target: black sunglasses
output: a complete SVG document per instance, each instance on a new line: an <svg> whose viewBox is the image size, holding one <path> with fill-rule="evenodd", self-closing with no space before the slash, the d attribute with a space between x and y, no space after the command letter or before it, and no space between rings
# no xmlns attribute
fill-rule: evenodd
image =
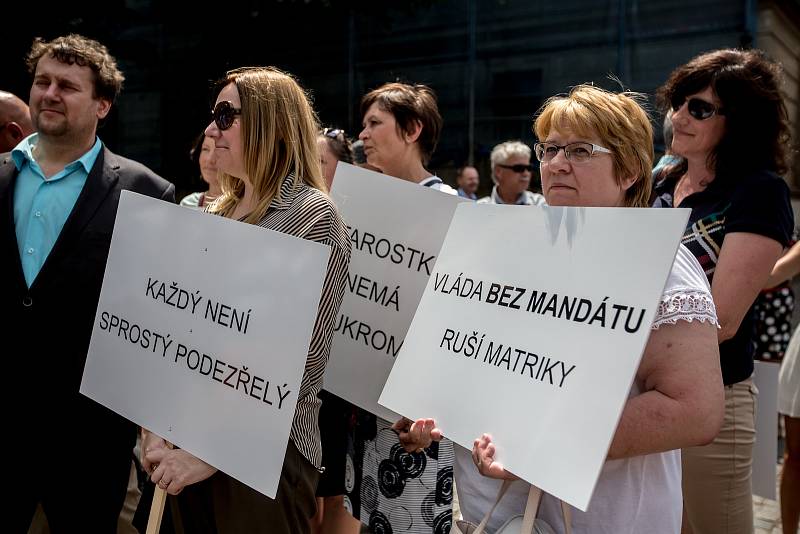
<svg viewBox="0 0 800 534"><path fill-rule="evenodd" d="M344 130L340 129L328 128L324 128L322 134L327 137L335 139L339 137L339 136L346 137Z"/></svg>
<svg viewBox="0 0 800 534"><path fill-rule="evenodd" d="M533 172L535 167L530 164L524 165L526 164L517 164L513 165L497 164L497 166L504 168L509 169L516 173L520 174L526 171Z"/></svg>
<svg viewBox="0 0 800 534"><path fill-rule="evenodd" d="M219 130L222 131L229 129L233 124L236 116L241 115L242 111L241 108L236 109L230 101L221 101L217 103L212 111L212 118Z"/></svg>
<svg viewBox="0 0 800 534"><path fill-rule="evenodd" d="M687 102L687 109L689 114L694 118L698 120L705 120L710 118L716 114L719 115L724 115L723 110L712 103L706 101L695 97L687 100L678 98L672 100L672 106L673 112L676 112L683 106L684 102Z"/></svg>

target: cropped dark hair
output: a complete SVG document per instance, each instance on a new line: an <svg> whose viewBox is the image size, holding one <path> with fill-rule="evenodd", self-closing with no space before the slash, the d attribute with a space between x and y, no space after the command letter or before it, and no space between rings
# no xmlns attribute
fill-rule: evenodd
<svg viewBox="0 0 800 534"><path fill-rule="evenodd" d="M90 68L94 75L94 95L99 98L106 99L113 103L121 91L124 80L124 76L118 68L116 61L105 46L96 41L77 34L71 34L48 41L39 38L35 39L26 57L26 63L28 70L31 75L35 74L36 67L40 59L46 54L62 63L73 64Z"/></svg>
<svg viewBox="0 0 800 534"><path fill-rule="evenodd" d="M688 96L703 91L707 86L711 88L720 101L720 112L725 118L725 126L722 138L709 155L708 166L718 174L734 173L740 176L744 172L764 169L783 174L788 170L788 155L790 136L787 111L780 91L782 68L759 50L722 49L700 55L674 70L667 81L657 92L658 104L665 111L683 103Z"/></svg>
<svg viewBox="0 0 800 534"><path fill-rule="evenodd" d="M442 127L442 118L438 109L437 98L433 90L426 85L418 84L412 85L399 82L391 82L371 91L362 97L360 111L362 118L373 104L377 103L380 109L393 115L400 131L407 134L413 132L416 122L421 125L422 129L417 141L422 156L423 164L427 164L435 149L439 139Z"/></svg>

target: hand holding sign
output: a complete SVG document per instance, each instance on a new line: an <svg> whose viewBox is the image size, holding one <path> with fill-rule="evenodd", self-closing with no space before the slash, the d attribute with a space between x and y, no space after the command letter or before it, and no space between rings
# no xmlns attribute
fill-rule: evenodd
<svg viewBox="0 0 800 534"><path fill-rule="evenodd" d="M398 433L399 440L401 444L407 452L420 452L431 445L433 441L440 441L443 436L440 430L437 428L433 419L420 419L415 421L402 417L392 425L392 429Z"/></svg>
<svg viewBox="0 0 800 534"><path fill-rule="evenodd" d="M177 495L187 486L206 479L216 473L217 469L182 449L176 449L165 447L151 449L145 456L151 465L157 465L151 476L152 481L169 494Z"/></svg>
<svg viewBox="0 0 800 534"><path fill-rule="evenodd" d="M506 470L500 462L496 461L496 448L492 441L491 434L484 434L474 441L472 452L473 461L481 475L491 478L506 480L518 480L520 478Z"/></svg>
<svg viewBox="0 0 800 534"><path fill-rule="evenodd" d="M676 245L688 214L684 211L617 209L559 208L520 208L467 204L459 206L399 357L379 401L410 418L433 417L446 436L471 451L475 438L489 432L502 448L493 452L516 474L581 508L586 507L628 394L674 254L664 243ZM511 234L521 227L526 229L526 246L492 237ZM478 393L492 402L466 402ZM627 269L618 269L619 257L626 257ZM631 228L624 236L613 230L622 227ZM590 410L586 404L587 394L592 399ZM640 252L631 257L631 248Z"/></svg>
<svg viewBox="0 0 800 534"><path fill-rule="evenodd" d="M183 449L167 453L158 437L150 437L146 467L157 461L156 479L176 480L176 489L207 474L208 470L185 455L189 453L270 497L276 493L319 301L329 248L320 244L219 217L213 217L123 191L83 379L80 391ZM225 271L226 276L207 276Z"/></svg>

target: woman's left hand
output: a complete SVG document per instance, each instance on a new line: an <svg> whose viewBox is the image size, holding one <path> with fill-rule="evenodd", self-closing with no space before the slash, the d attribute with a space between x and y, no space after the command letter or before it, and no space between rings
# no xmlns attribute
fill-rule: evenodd
<svg viewBox="0 0 800 534"><path fill-rule="evenodd" d="M150 452L156 449L166 449L170 448L164 439L142 427L142 438L140 454L140 460L143 468L148 474L152 474L157 467L157 465L148 461L147 457Z"/></svg>
<svg viewBox="0 0 800 534"><path fill-rule="evenodd" d="M392 425L392 429L398 433L400 443L407 452L420 452L431 445L433 441L440 441L443 437L441 431L437 428L434 420L429 418L415 421L403 417Z"/></svg>
<svg viewBox="0 0 800 534"><path fill-rule="evenodd" d="M484 434L474 441L472 455L473 461L481 474L486 477L507 480L518 480L518 477L503 468L502 464L494 460L496 449L489 434Z"/></svg>
<svg viewBox="0 0 800 534"><path fill-rule="evenodd" d="M151 474L151 480L171 495L177 495L187 486L206 479L216 473L217 469L181 449L174 449L156 448L146 454L146 458L151 464L159 466Z"/></svg>

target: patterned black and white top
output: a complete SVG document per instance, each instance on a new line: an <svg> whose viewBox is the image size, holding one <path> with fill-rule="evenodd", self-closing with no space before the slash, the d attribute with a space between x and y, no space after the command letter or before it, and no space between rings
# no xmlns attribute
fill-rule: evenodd
<svg viewBox="0 0 800 534"><path fill-rule="evenodd" d="M323 377L330 353L335 319L342 301L350 256L351 247L346 228L335 206L328 196L290 175L283 180L278 196L271 203L264 217L258 222L259 226L330 246L331 250L317 315L298 396L298 401L290 434L290 438L303 456L319 469L322 462L318 414L321 403L317 395L322 387Z"/></svg>
<svg viewBox="0 0 800 534"><path fill-rule="evenodd" d="M705 190L687 196L678 207L688 208L692 210L682 241L697 259L704 271L711 286L717 263L726 235L738 232L758 234L775 240L785 246L789 244L794 224L788 186L780 176L768 171L761 171L742 176L717 176ZM754 331L754 317L752 307L743 319L734 337L720 344L721 365L724 384L729 385L743 381L753 373ZM666 177L656 177L652 207L674 207L673 195L679 176L668 173Z"/></svg>

